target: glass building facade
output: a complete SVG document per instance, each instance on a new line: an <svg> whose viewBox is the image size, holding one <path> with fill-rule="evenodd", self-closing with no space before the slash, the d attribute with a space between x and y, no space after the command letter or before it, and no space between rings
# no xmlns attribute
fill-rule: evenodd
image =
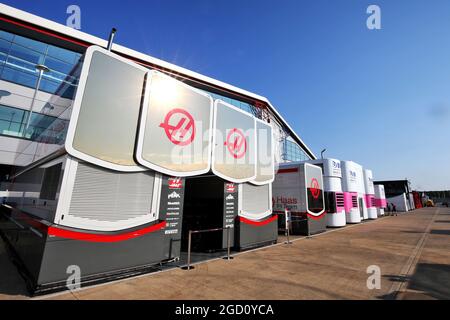
<svg viewBox="0 0 450 320"><path fill-rule="evenodd" d="M39 74L36 69L36 65L40 64L49 67L49 71L44 73L38 90L67 99L73 99L78 81L78 77L72 74L74 67L80 60L81 54L41 42L0 30L0 80L9 82L36 90ZM0 99L0 135L9 136L35 141L42 137L44 132L48 132L45 136L46 142L53 143L56 139L59 145L66 137L55 129L62 126L67 127L67 120L62 120L50 115L44 114L45 110L41 113L33 111L30 118L29 105L21 105L7 106L2 104ZM0 89L0 96L6 96L10 93ZM19 95L16 101L23 101Z"/></svg>
<svg viewBox="0 0 450 320"><path fill-rule="evenodd" d="M287 139L285 139L283 145L283 155L282 157L284 161L303 161L312 159L306 154L306 153L299 145L294 142Z"/></svg>

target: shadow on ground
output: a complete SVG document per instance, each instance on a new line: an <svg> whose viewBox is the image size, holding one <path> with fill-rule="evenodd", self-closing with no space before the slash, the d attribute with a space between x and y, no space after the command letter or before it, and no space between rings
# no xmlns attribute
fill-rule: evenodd
<svg viewBox="0 0 450 320"><path fill-rule="evenodd" d="M431 229L430 234L439 235L450 235L450 230L441 230L433 229L435 230L432 230Z"/></svg>
<svg viewBox="0 0 450 320"><path fill-rule="evenodd" d="M407 292L393 292L389 294L380 296L378 298L387 300L398 299L411 299L415 300L418 299L422 300L429 299L450 300L450 265L419 263L416 268L415 273L410 277L390 275L385 275L390 280L396 282L408 282Z"/></svg>

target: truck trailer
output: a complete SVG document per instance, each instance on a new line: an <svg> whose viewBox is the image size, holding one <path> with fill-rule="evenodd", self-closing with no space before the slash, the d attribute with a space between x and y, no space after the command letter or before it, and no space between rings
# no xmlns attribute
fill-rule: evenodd
<svg viewBox="0 0 450 320"><path fill-rule="evenodd" d="M172 76L148 68L98 46L90 46L79 65L72 72L81 74L73 103L60 113L54 124L44 131L38 143L24 141L19 157L30 157L28 165L12 174L7 198L1 206L0 231L26 279L31 293L42 293L66 288L67 270L74 266L80 269L82 285L152 271L159 264L180 259L182 250L186 247L185 236L188 231L211 226L221 230L216 238L206 239L195 249L220 250L226 248L228 232L232 230L231 245L239 249L274 243L277 238L277 216L272 214L271 189L274 178L273 132L270 124ZM68 127L56 126L63 120L68 122Z"/></svg>
<svg viewBox="0 0 450 320"><path fill-rule="evenodd" d="M327 227L341 227L346 225L346 221L344 201L344 194L342 190L342 181L341 162L336 159L318 159L309 161L307 162L321 167L323 171L324 193L324 197L327 220Z"/></svg>
<svg viewBox="0 0 450 320"><path fill-rule="evenodd" d="M363 170L364 174L364 178L365 196L365 204L367 208L368 218L369 219L377 219L378 216L377 211L375 200L375 193L373 179L373 175L372 171L368 169Z"/></svg>
<svg viewBox="0 0 450 320"><path fill-rule="evenodd" d="M290 216L291 223L290 224L291 233L299 235L310 235L322 232L326 230L327 223L325 209L322 169L318 166L309 163L301 162L293 162L289 163L280 164L273 186L273 194L274 212L280 214L280 220L285 220L284 215L286 211Z"/></svg>

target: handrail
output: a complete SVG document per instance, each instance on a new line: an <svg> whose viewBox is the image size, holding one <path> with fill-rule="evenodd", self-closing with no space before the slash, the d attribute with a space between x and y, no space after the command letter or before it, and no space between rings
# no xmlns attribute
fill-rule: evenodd
<svg viewBox="0 0 450 320"><path fill-rule="evenodd" d="M187 265L184 269L188 270L192 269L191 264L191 248L192 234L202 233L220 231L227 230L227 257L226 255L227 260L231 260L232 258L230 255L231 240L230 233L231 227L224 227L226 228L220 227L222 228L215 228L199 230L189 230L188 243L188 258Z"/></svg>

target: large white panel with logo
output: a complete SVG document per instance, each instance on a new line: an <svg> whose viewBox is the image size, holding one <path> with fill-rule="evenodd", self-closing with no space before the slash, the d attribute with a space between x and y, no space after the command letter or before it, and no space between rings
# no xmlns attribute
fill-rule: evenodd
<svg viewBox="0 0 450 320"><path fill-rule="evenodd" d="M169 175L183 177L204 174L210 170L211 162L211 150L213 107L213 100L211 96L180 81L156 71L149 71L147 78L145 92L140 122L136 155L137 161L143 166Z"/></svg>
<svg viewBox="0 0 450 320"><path fill-rule="evenodd" d="M135 227L158 220L159 202L161 187L161 175L153 171L139 172L119 172L78 160L69 156L66 162L58 206L55 217L55 223L64 226L87 230L104 231L117 231Z"/></svg>
<svg viewBox="0 0 450 320"><path fill-rule="evenodd" d="M363 166L359 165L356 167L357 173L358 193L358 202L362 204L362 205L360 209L362 209L363 219L365 220L369 218L366 203L365 194L366 194L364 182L364 171Z"/></svg>
<svg viewBox="0 0 450 320"><path fill-rule="evenodd" d="M73 106L65 147L69 154L77 158L105 168L126 172L135 172L147 170L135 162L134 153L137 129L142 99L143 87L148 69L97 46L92 46L87 49Z"/></svg>
<svg viewBox="0 0 450 320"><path fill-rule="evenodd" d="M255 221L264 219L272 214L272 184L268 183L263 185L255 185L248 183L243 183L239 185L238 199L239 197L238 206L238 214L243 217Z"/></svg>
<svg viewBox="0 0 450 320"><path fill-rule="evenodd" d="M228 181L236 183L242 183L251 181L255 179L257 175L257 167L256 122L255 118L250 114L230 104L224 102L220 100L216 100L214 104L214 117L213 124L214 130L212 156L212 170L214 174Z"/></svg>
<svg viewBox="0 0 450 320"><path fill-rule="evenodd" d="M373 173L372 171L368 169L364 169L364 177L365 193L370 195L374 195L375 193L373 179Z"/></svg>
<svg viewBox="0 0 450 320"><path fill-rule="evenodd" d="M361 170L361 166L351 161L343 161L341 162L342 172L342 187L344 192L359 192L360 190L359 179L358 174Z"/></svg>
<svg viewBox="0 0 450 320"><path fill-rule="evenodd" d="M342 178L341 161L336 159L329 158L325 159L311 160L306 162L311 163L317 165L321 165L323 171L324 187L324 191L337 192L342 192Z"/></svg>
<svg viewBox="0 0 450 320"><path fill-rule="evenodd" d="M304 181L307 192L307 212L312 215L316 217L320 216L324 213L325 209L325 205L323 193L323 182L322 169L318 166L309 163L305 163L301 165L304 166Z"/></svg>
<svg viewBox="0 0 450 320"><path fill-rule="evenodd" d="M365 191L365 200L366 200L365 204L367 208L368 218L371 219L376 219L378 218L377 209L372 202L372 197L374 200L375 194L373 179L373 173L372 171L368 169L364 169L363 172Z"/></svg>

